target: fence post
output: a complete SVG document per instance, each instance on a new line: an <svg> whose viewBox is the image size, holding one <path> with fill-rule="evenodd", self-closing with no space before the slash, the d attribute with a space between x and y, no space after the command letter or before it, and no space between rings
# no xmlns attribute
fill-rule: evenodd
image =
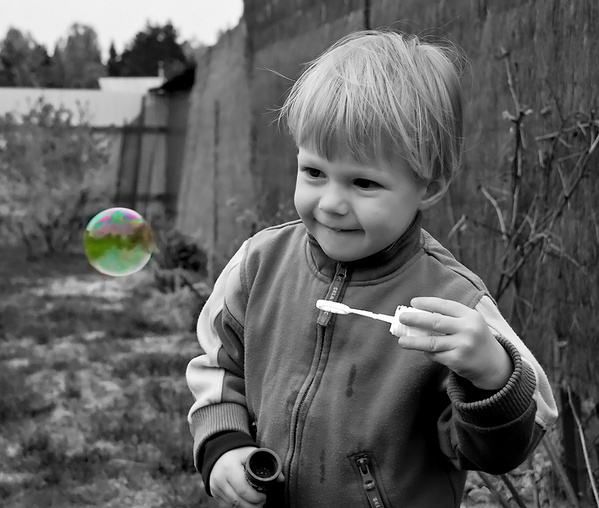
<svg viewBox="0 0 599 508"><path fill-rule="evenodd" d="M146 97L145 95L142 97L141 110L139 117L139 127L137 141L136 161L135 162L131 201L129 205L132 209L136 209L138 193L138 183L142 158L143 138L143 130L145 123Z"/></svg>

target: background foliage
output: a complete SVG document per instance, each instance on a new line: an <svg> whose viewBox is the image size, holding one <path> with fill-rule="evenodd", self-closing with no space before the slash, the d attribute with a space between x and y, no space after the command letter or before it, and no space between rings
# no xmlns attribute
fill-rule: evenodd
<svg viewBox="0 0 599 508"><path fill-rule="evenodd" d="M87 217L102 204L111 203L112 173L107 165L109 146L102 136L92 131L87 122L84 110L74 112L58 108L39 100L28 114L20 115L7 114L0 117L0 228L5 242L12 243L17 241L25 245L28 258L63 252L67 249L75 236L81 234Z"/></svg>
<svg viewBox="0 0 599 508"><path fill-rule="evenodd" d="M194 63L193 54L196 49L185 41L180 41L176 28L172 24L158 25L147 24L143 30L139 31L120 54L116 50L113 43L110 48L108 61L103 62L97 34L91 26L75 23L69 29L65 37L58 42L51 53L44 45L37 43L31 35L16 28L10 28L3 40L0 40L0 87L82 88L87 89L99 88L98 78L106 76L157 76L162 67L167 80Z"/></svg>

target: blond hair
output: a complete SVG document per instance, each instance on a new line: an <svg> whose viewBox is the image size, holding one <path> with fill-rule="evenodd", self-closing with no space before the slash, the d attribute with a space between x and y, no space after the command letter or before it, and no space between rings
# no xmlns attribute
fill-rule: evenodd
<svg viewBox="0 0 599 508"><path fill-rule="evenodd" d="M279 119L286 119L291 134L297 145L313 148L322 157L329 159L349 157L360 163L383 161L391 164L399 158L406 160L419 180L432 181L444 176L449 182L461 166L462 148L462 102L457 63L460 56L456 49L421 42L418 37L393 31L371 30L353 33L343 38L312 62L294 84L280 112Z"/></svg>

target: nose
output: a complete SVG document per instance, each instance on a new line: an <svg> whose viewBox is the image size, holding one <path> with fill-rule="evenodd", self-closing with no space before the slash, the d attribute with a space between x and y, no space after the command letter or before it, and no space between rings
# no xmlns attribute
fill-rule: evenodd
<svg viewBox="0 0 599 508"><path fill-rule="evenodd" d="M350 207L347 198L342 190L336 186L328 186L323 190L318 203L318 208L322 211L326 213L340 215L346 215L349 211Z"/></svg>

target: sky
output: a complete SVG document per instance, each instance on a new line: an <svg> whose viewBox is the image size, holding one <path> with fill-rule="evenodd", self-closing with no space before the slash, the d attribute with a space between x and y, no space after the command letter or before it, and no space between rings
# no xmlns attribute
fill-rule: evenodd
<svg viewBox="0 0 599 508"><path fill-rule="evenodd" d="M187 40L195 44L202 43L210 46L216 42L218 33L236 26L243 12L243 0L0 0L0 40L4 39L10 26L25 33L29 33L37 43L45 45L49 53L53 53L54 47L58 40L67 36L69 27L74 23L89 25L96 31L103 56L107 58L109 45L113 42L118 53L122 52L126 44L132 41L137 33L144 30L147 21L153 24L165 25L170 19L179 36L179 43Z"/></svg>

